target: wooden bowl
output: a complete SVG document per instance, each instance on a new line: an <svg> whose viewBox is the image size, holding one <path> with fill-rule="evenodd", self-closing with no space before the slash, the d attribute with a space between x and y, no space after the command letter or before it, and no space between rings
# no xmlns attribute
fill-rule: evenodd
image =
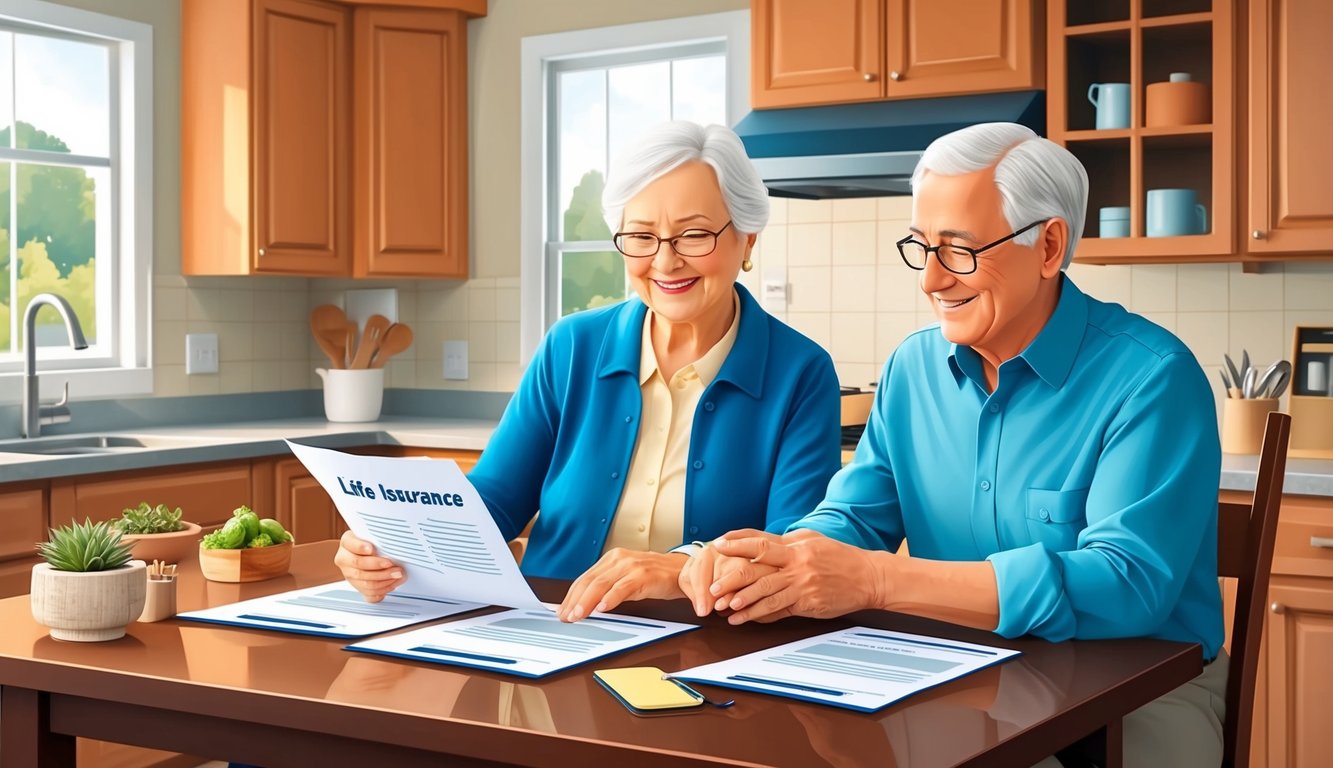
<svg viewBox="0 0 1333 768"><path fill-rule="evenodd" d="M201 546L199 550L199 559L201 571L206 579L221 582L244 582L261 581L285 574L289 571L293 544L289 542L266 547L239 549L206 549Z"/></svg>
<svg viewBox="0 0 1333 768"><path fill-rule="evenodd" d="M182 530L168 533L144 534L127 534L122 537L123 542L132 543L132 557L150 563L156 560L160 560L168 564L177 564L185 562L194 554L202 537L202 529L198 524L182 521L186 527Z"/></svg>

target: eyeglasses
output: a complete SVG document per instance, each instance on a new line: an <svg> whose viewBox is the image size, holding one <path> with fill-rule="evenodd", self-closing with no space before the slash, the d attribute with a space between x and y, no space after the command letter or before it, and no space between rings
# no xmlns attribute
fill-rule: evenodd
<svg viewBox="0 0 1333 768"><path fill-rule="evenodd" d="M733 224L729 220L723 227L715 232L699 228L691 228L678 235L667 238L661 238L651 232L621 232L614 235L613 241L616 248L627 257L638 258L652 257L657 254L663 242L669 243L673 251L680 256L699 257L710 255L716 248L718 236Z"/></svg>
<svg viewBox="0 0 1333 768"><path fill-rule="evenodd" d="M1028 225L1000 239L978 248L950 244L934 246L929 246L915 239L914 234L900 240L895 243L904 262L909 268L920 271L925 269L928 256L933 251L940 264L947 270L956 274L971 274L977 270L977 257L982 253L1000 245L1047 221L1043 219Z"/></svg>

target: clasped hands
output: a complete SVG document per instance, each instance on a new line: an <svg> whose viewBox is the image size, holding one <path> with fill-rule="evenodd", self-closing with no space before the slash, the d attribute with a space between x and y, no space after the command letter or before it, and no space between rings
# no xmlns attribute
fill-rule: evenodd
<svg viewBox="0 0 1333 768"><path fill-rule="evenodd" d="M556 613L563 621L577 621L596 611L610 611L626 600L687 598L700 618L713 611L732 611L727 621L734 625L752 621L769 622L793 615L824 618L884 605L885 580L876 565L876 554L831 539L812 531L797 531L780 536L751 528L728 533L693 556L614 549L604 555L572 584ZM403 582L401 569L387 559L376 556L371 545L348 532L343 535L335 561L346 579L371 602L377 602Z"/></svg>

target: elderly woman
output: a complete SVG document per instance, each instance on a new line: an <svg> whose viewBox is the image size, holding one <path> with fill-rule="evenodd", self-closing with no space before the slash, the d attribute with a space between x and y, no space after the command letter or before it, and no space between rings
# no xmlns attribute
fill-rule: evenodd
<svg viewBox="0 0 1333 768"><path fill-rule="evenodd" d="M517 536L539 511L522 564L525 575L575 579L558 614L573 621L628 599L684 597L682 584L713 581L714 557L694 544L746 526L779 532L817 504L840 462L838 384L826 351L765 312L736 279L740 270L752 269L751 252L770 212L767 194L735 133L724 127L672 121L646 134L612 168L603 204L637 298L563 318L546 335L470 478L506 538ZM403 570L348 532L335 559L347 579L370 600L378 600L402 582Z"/></svg>

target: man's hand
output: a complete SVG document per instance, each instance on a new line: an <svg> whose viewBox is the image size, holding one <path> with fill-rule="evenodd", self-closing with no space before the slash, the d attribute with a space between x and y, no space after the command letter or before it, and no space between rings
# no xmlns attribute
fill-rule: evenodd
<svg viewBox="0 0 1333 768"><path fill-rule="evenodd" d="M744 536L742 531L728 534L712 546L725 556L747 559L748 567L740 568L714 582L710 589L715 596L732 595L727 607L737 612L727 619L732 625L754 620L768 622L794 615L821 618L835 617L858 610L885 605L885 586L890 580L884 571L892 565L891 556L854 547L816 534L804 533L787 538Z"/></svg>
<svg viewBox="0 0 1333 768"><path fill-rule="evenodd" d="M341 536L339 549L334 558L334 564L339 567L345 579L364 596L368 602L378 602L405 581L405 576L401 567L392 561L375 555L374 548L370 543L360 539L348 530Z"/></svg>
<svg viewBox="0 0 1333 768"><path fill-rule="evenodd" d="M680 571L679 586L685 597L689 599L697 616L703 617L713 610L725 610L732 594L719 595L710 591L710 587L724 576L745 569L763 576L777 569L753 565L747 559L723 556L714 546L708 546L695 554ZM776 541L781 537L754 529L744 529L728 534L732 536L770 538Z"/></svg>
<svg viewBox="0 0 1333 768"><path fill-rule="evenodd" d="M677 598L681 596L678 580L682 567L689 558L683 554L664 554L615 548L605 554L572 584L556 614L561 620L569 622L581 620L595 611L606 612L628 600Z"/></svg>

